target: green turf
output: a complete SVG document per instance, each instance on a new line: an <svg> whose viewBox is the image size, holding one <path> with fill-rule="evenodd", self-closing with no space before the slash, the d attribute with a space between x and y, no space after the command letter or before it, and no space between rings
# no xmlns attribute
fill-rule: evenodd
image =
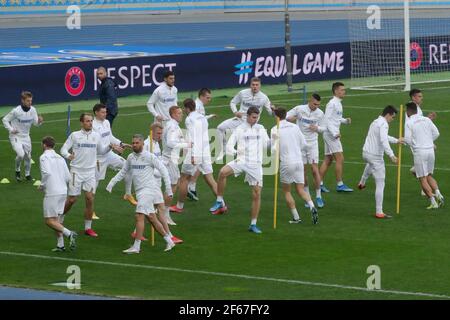
<svg viewBox="0 0 450 320"><path fill-rule="evenodd" d="M1 234L0 251L65 258L69 260L49 260L36 257L0 255L0 284L54 290L69 290L49 284L67 280L66 268L72 264L80 265L82 288L76 292L154 299L419 299L424 297L390 293L362 291L259 279L249 279L213 274L140 268L132 265L174 268L358 287L365 287L368 276L366 270L369 265L381 266L381 289L435 294L450 296L450 235L450 219L447 207L431 212L426 211L427 201L421 196L418 184L408 171L412 161L409 149L404 148L401 213L389 221L374 220L374 183L370 179L366 190L347 194L338 194L334 191L324 195L326 207L320 210L320 225L313 226L302 202L298 199L298 208L304 221L300 226L287 224L290 217L281 192L279 197L277 230L272 230L274 176L265 176L259 224L264 233L259 235L248 233L250 192L242 177L229 179L225 196L229 206L229 214L212 217L207 211L215 199L202 180L197 184L201 202L186 202L185 214L172 216L178 224L172 231L186 241L171 252L163 253L163 240L157 236L155 248L144 242L139 256L125 256L120 252L132 243L129 234L133 228L133 208L121 199L123 184L118 185L111 196L104 189L113 172L100 185L96 200L96 211L102 219L93 223L100 236L97 240L80 236L78 251L55 254L49 251L56 244L52 233L42 222L42 195L31 184L14 182L0 186L1 197L0 226ZM369 124L387 103L397 105L408 100L405 92L371 92L349 91L344 103L344 117L352 117L352 125L341 128L345 153L344 181L354 188L363 170L361 150ZM436 123L442 134L437 143L435 176L444 195L449 193L450 121L448 106L449 88L437 89L427 85L424 89L424 109L438 111ZM151 120L144 106L148 96L121 99L122 110L114 125L115 135L126 141L136 132L146 134ZM45 121L60 120L32 129L32 140L38 142L43 135L52 134L61 144L65 136L65 114L56 112L65 109L66 103L43 106ZM0 178L14 179L14 156L9 144L6 130L0 130ZM210 121L211 128L230 116L228 104L234 89L215 93L209 113L217 113L220 118ZM288 94L282 86L264 87L274 104L290 108L299 103L300 93ZM396 168L388 165L385 195L385 210L391 214L395 212ZM81 232L83 225L83 202L81 198L66 218L66 226ZM274 119L264 114L261 121L268 129L274 125ZM334 190L334 173L330 170L324 182ZM330 91L322 84L314 89L327 98ZM33 145L33 159L37 161L41 151L38 143ZM91 102L76 103L79 110L88 110ZM72 129L78 128L78 111L73 113ZM397 136L398 120L391 125L390 135ZM122 263L127 265L96 264L92 261ZM38 166L34 164L32 174L39 178ZM90 260L91 262L73 261L69 259ZM215 165L215 174L221 166Z"/></svg>

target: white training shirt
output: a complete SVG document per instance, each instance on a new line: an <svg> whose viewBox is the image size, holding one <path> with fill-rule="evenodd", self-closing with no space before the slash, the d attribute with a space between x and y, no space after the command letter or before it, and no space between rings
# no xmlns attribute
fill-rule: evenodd
<svg viewBox="0 0 450 320"><path fill-rule="evenodd" d="M183 133L177 121L171 118L167 123L163 131L163 135L162 139L163 143L163 157L166 159L170 159L174 164L178 164L178 161L180 157L180 149L186 149L190 147L190 143L185 140Z"/></svg>
<svg viewBox="0 0 450 320"><path fill-rule="evenodd" d="M348 124L347 119L343 118L343 107L341 103L342 99L334 97L327 103L324 118L324 126L327 128L324 132L329 134L335 137L340 134L340 124Z"/></svg>
<svg viewBox="0 0 450 320"><path fill-rule="evenodd" d="M369 128L368 134L367 134L363 148L363 152L382 157L385 152L388 157L393 157L394 153L389 144L390 143L396 144L399 141L397 139L388 135L389 125L387 121L384 116L380 116L372 122Z"/></svg>
<svg viewBox="0 0 450 320"><path fill-rule="evenodd" d="M176 106L178 101L177 98L177 88L174 86L170 87L164 82L156 88L147 103L147 107L150 113L155 117L159 115L164 117L164 120L170 120L171 118L169 112L170 107Z"/></svg>
<svg viewBox="0 0 450 320"><path fill-rule="evenodd" d="M201 114L205 116L207 120L208 120L214 116L210 115L206 115L206 113L203 102L198 98L195 101L196 107L195 111L196 111Z"/></svg>
<svg viewBox="0 0 450 320"><path fill-rule="evenodd" d="M38 119L38 115L36 110L32 105L29 111L25 112L20 105L13 109L7 114L3 117L2 121L5 128L9 131L11 137L12 133L13 129L19 131L13 136L24 137L28 137L30 132L31 125L39 126Z"/></svg>
<svg viewBox="0 0 450 320"><path fill-rule="evenodd" d="M124 179L127 174L131 171L132 181L137 194L154 194L155 189L159 188L159 186L154 175L155 168L161 173L165 184L166 192L170 197L172 194L170 179L168 171L161 161L153 154L144 150L138 154L134 152L129 155L125 164L116 176L112 179L108 185L112 187L119 182Z"/></svg>
<svg viewBox="0 0 450 320"><path fill-rule="evenodd" d="M108 148L110 144L120 145L121 141L115 137L113 136L110 125L109 121L106 119L102 121L98 120L94 118L93 123L93 131L98 133L101 137L100 142L102 146L103 150L104 149ZM105 154L99 154L97 155L97 159L101 162L103 162L106 158L107 153Z"/></svg>
<svg viewBox="0 0 450 320"><path fill-rule="evenodd" d="M251 165L262 165L264 152L264 149L270 147L270 140L264 127L257 123L252 126L246 121L239 125L233 132L226 146L227 154L237 154L236 160ZM237 143L237 150L234 148Z"/></svg>
<svg viewBox="0 0 450 320"><path fill-rule="evenodd" d="M185 163L191 163L191 157L194 157L196 159L203 159L206 157L210 157L209 134L208 133L208 122L205 116L193 110L186 118L185 123L187 131L187 135L186 140L193 143L191 148L189 149L185 158Z"/></svg>
<svg viewBox="0 0 450 320"><path fill-rule="evenodd" d="M407 130L409 130L409 127L407 125L410 120L410 116L409 118L406 112L405 113L404 130L405 130L404 134L405 138L407 134ZM417 109L417 115L422 116L423 116L423 112L419 105L417 104L416 103Z"/></svg>
<svg viewBox="0 0 450 320"><path fill-rule="evenodd" d="M407 124L409 130L405 130L406 135L405 136L405 142L411 146L414 152L425 150L434 150L434 141L438 138L440 134L437 128L430 118L422 116L416 114L411 116Z"/></svg>
<svg viewBox="0 0 450 320"><path fill-rule="evenodd" d="M97 162L97 154L103 155L111 150L109 144L106 148L100 143L101 138L99 134L93 131L86 131L82 129L71 133L71 134L65 142L61 149L61 155L67 160L71 153L69 151L71 148L74 155L74 158L70 164L71 169L86 170L95 169Z"/></svg>
<svg viewBox="0 0 450 320"><path fill-rule="evenodd" d="M273 113L271 109L271 104L269 99L263 92L259 91L258 93L254 94L250 88L239 91L240 92L231 100L230 105L231 109L235 114L237 111L237 105L240 104L239 112L243 113L241 120L245 120L247 115L247 110L251 107L257 107L261 114L263 106L271 116Z"/></svg>
<svg viewBox="0 0 450 320"><path fill-rule="evenodd" d="M303 134L298 126L285 120L281 120L279 124L279 131L275 125L271 130L271 136L272 152L275 152L276 145L276 141L279 140L279 150L280 160L281 164L300 163L303 163L302 154L302 150L305 150L307 147L307 142ZM273 138L275 134L277 137Z"/></svg>
<svg viewBox="0 0 450 320"><path fill-rule="evenodd" d="M318 142L318 132L312 131L309 126L313 125L318 126L320 132L322 132L327 128L323 127L324 115L323 111L318 108L312 112L308 104L297 106L287 112L286 118L295 117L297 118L296 122L298 126L303 134L307 143L311 145Z"/></svg>
<svg viewBox="0 0 450 320"><path fill-rule="evenodd" d="M48 150L45 150L43 154L39 157L40 162L41 180L41 187L45 193L45 196L67 195L67 186L70 180L70 173L67 166L66 161L58 154L52 149Z"/></svg>

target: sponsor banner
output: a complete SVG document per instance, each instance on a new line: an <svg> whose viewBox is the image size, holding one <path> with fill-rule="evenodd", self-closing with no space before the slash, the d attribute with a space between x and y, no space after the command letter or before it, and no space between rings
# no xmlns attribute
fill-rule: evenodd
<svg viewBox="0 0 450 320"><path fill-rule="evenodd" d="M35 104L97 98L99 83L95 73L99 66L105 66L109 76L113 78L117 84L119 97L140 94L151 94L162 81L164 70L173 70L176 75L176 86L181 91L197 90L203 87L214 89L244 86L248 86L251 77L257 76L262 79L263 84L274 84L286 82L286 68L284 48L276 48L256 49L177 55L139 57L38 65L7 67L0 68L0 84L2 91L0 98L0 105L17 105L21 90L27 90L33 92ZM345 43L292 47L293 75L294 84L309 81L349 78L351 74L350 44Z"/></svg>

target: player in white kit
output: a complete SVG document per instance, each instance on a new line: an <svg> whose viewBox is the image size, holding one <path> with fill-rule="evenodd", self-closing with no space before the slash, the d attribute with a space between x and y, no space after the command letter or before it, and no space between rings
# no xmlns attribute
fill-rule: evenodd
<svg viewBox="0 0 450 320"><path fill-rule="evenodd" d="M98 133L101 138L101 142L105 147L111 144L114 145L119 146L115 151L121 154L124 148L131 148L131 146L123 143L113 135L109 121L106 119L107 115L107 110L105 105L101 104L96 104L93 108L93 112L95 117L93 121L93 131ZM97 154L98 168L96 172L97 188L99 181L105 180L106 170L110 168L117 171L122 168L126 161L124 158L110 150L109 152L103 155ZM125 184L125 192L123 199L128 201L133 205L138 204L132 195L132 183L131 176L127 176L124 178Z"/></svg>
<svg viewBox="0 0 450 320"><path fill-rule="evenodd" d="M66 215L81 194L82 190L85 192L86 205L84 213L85 217L85 234L92 237L98 237L97 233L92 228L92 224L94 197L97 183L96 178L96 170L98 170L97 154L105 154L113 148L119 147L113 145L103 146L100 135L92 130L93 118L91 114L84 113L80 115L81 130L72 132L64 144L61 149L61 155L70 161L70 169L71 179L69 184L68 195L64 210Z"/></svg>
<svg viewBox="0 0 450 320"><path fill-rule="evenodd" d="M251 222L248 231L259 234L263 232L257 226L257 219L259 214L261 201L261 191L263 184L263 170L262 166L264 149L270 147L270 140L264 127L257 123L259 118L260 112L258 108L253 106L247 109L247 115L245 120L232 134L227 144L227 154L233 155L237 155L236 159L228 163L220 170L217 185L217 198L215 204L210 208L210 212L215 215L224 213L228 210L223 199L227 177L234 174L235 177L245 173L245 180L252 188ZM237 150L234 148L237 143Z"/></svg>
<svg viewBox="0 0 450 320"><path fill-rule="evenodd" d="M407 124L408 129L405 128L405 142L412 147L414 159L414 166L416 175L420 182L422 188L426 195L430 199L431 205L426 209L436 209L444 204L444 199L433 176L435 161L435 155L434 151L435 147L434 142L439 136L439 132L437 128L429 117L421 116L417 114L417 105L414 103L407 103L407 114L410 119Z"/></svg>
<svg viewBox="0 0 450 320"><path fill-rule="evenodd" d="M195 110L199 113L205 116L207 120L217 117L217 114L212 114L206 115L205 106L209 104L212 98L212 94L210 89L206 88L199 89L198 97L195 101L196 108ZM188 195L187 193L188 198L195 201L199 200L196 188L196 184L197 180L201 173L200 171L197 171L194 176L191 177L188 186Z"/></svg>
<svg viewBox="0 0 450 320"><path fill-rule="evenodd" d="M221 145L219 145L219 154L216 158L216 161L221 161L224 155L226 148L226 133L228 129L232 131L245 122L247 114L247 110L251 107L257 108L260 115L264 107L271 116L273 113L270 100L261 90L261 81L259 78L255 77L250 80L250 88L242 90L231 100L230 105L232 111L235 117L224 121L217 126L217 139ZM240 106L238 111L237 107L238 103Z"/></svg>
<svg viewBox="0 0 450 320"><path fill-rule="evenodd" d="M9 131L9 139L13 149L16 153L15 166L15 177L18 182L22 181L21 174L21 163L24 162L25 175L26 181L32 181L31 172L31 155L32 147L30 135L30 129L32 125L38 126L42 124L43 120L43 117L38 115L36 109L32 105L32 101L33 95L29 92L25 91L21 93L21 105L20 105L13 109L7 114L2 119L4 127Z"/></svg>
<svg viewBox="0 0 450 320"><path fill-rule="evenodd" d="M64 159L54 151L55 141L53 137L48 136L43 138L42 143L43 153L40 157L41 185L38 188L46 194L43 201L43 207L45 222L47 226L56 231L57 237L57 247L52 251L57 252L65 251L64 240L64 236L68 238L70 242L70 249L73 250L76 248L76 233L64 227L63 222L63 217L64 207L67 196L67 186L70 180L70 174L66 163Z"/></svg>
<svg viewBox="0 0 450 320"><path fill-rule="evenodd" d="M187 153L182 166L181 175L179 186L179 193L177 205L171 207L170 210L175 212L182 213L184 206L184 202L188 192L188 184L191 177L195 176L197 171L201 172L206 182L215 196L217 196L217 184L213 176L213 172L209 142L208 123L206 117L196 111L196 105L193 99L186 99L183 103L185 112L187 115L185 122L187 131L187 140L192 143L192 148L189 149Z"/></svg>
<svg viewBox="0 0 450 320"><path fill-rule="evenodd" d="M169 111L171 118L164 127L163 134L163 147L162 160L167 169L168 170L171 182L173 195L175 194L177 189L180 177L179 163L180 155L180 151L184 149L188 149L192 147L192 143L186 140L180 127L179 126L183 118L183 113L181 108L177 106L172 106ZM171 210L175 208L171 206L172 198L166 197L166 210ZM173 210L177 213L181 213L181 210Z"/></svg>
<svg viewBox="0 0 450 320"><path fill-rule="evenodd" d="M360 190L364 189L367 179L372 175L374 178L376 187L375 194L375 199L376 207L375 218L382 219L391 218L391 215L384 213L383 208L383 204L385 181L385 163L383 157L385 153L390 158L393 163L397 164L398 160L395 155L389 144L404 143L402 138L397 139L388 135L389 123L393 121L398 111L392 106L385 107L380 116L371 123L363 148L363 158L366 163L366 165L358 186Z"/></svg>
<svg viewBox="0 0 450 320"><path fill-rule="evenodd" d="M295 201L291 193L291 186L293 183L298 194L308 205L311 211L313 224L318 224L318 214L310 195L304 189L304 166L303 162L302 151L306 153L309 146L303 134L297 125L286 121L286 110L282 108L278 108L273 111L275 115L279 120L279 126L274 126L271 130L271 136L272 154L279 150L280 162L280 179L288 208L291 210L292 218L289 223L300 223L301 221L299 214L296 208Z"/></svg>
<svg viewBox="0 0 450 320"><path fill-rule="evenodd" d="M160 189L154 176L154 170L157 169L160 173L164 181L167 196L172 197L169 175L166 168L156 156L149 152L144 150L144 139L142 135L138 134L133 136L132 145L133 153L128 156L126 163L119 173L110 181L107 187L107 192L112 192L113 187L129 173L131 173L136 192L137 202L135 220L136 218L136 237L133 246L123 251L123 253L130 254L136 254L140 252L141 239L143 235L145 221L145 217L152 224L157 232L163 237L166 242L165 252L171 250L175 245L171 238L172 236L166 224L166 230L156 216L155 202L163 205L162 195L157 191ZM162 219L166 216L161 215Z"/></svg>
<svg viewBox="0 0 450 320"><path fill-rule="evenodd" d="M288 111L286 118L289 121L295 121L305 137L308 146L302 154L303 159L303 163L305 167L304 175L305 181L305 186L304 188L307 193L310 193L307 181L307 165L310 165L312 171L316 193L316 202L319 209L325 206L322 197L320 185L321 179L318 165L319 161L319 154L318 133L323 133L324 129L323 124L324 113L319 109L321 98L317 93L313 93L310 98L307 105L299 105Z"/></svg>
<svg viewBox="0 0 450 320"><path fill-rule="evenodd" d="M339 82L335 82L332 86L333 98L328 103L326 107L324 119L324 125L326 128L323 133L325 158L320 168L320 173L322 182L321 185L322 192L330 192L323 184L323 182L326 172L331 165L334 159L335 161L335 172L337 185L336 190L338 192L352 192L353 190L343 183L343 170L344 160L343 149L340 138L341 138L340 128L341 124L351 124L351 118L343 118L343 111L342 100L345 96L346 91L343 83Z"/></svg>
<svg viewBox="0 0 450 320"><path fill-rule="evenodd" d="M170 107L177 105L177 89L174 85L175 81L175 75L173 71L166 71L164 74L164 81L154 91L147 103L147 107L149 111L154 117L154 122L159 121L165 126L167 122L171 119L169 112Z"/></svg>

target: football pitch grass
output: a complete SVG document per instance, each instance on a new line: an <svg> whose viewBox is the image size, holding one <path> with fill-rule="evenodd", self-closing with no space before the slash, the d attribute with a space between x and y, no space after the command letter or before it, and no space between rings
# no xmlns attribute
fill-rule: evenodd
<svg viewBox="0 0 450 320"><path fill-rule="evenodd" d="M429 201L421 196L418 183L409 172L412 162L411 150L404 146L401 176L401 214L395 214L397 168L387 160L384 211L395 216L390 220L374 219L374 181L370 178L364 191L357 190L356 186L363 171L362 148L369 125L387 104L398 106L408 100L406 92L366 92L349 90L344 101L344 117L352 117L352 124L341 128L345 157L344 182L355 189L354 193L338 194L335 190L334 166L328 173L324 182L332 191L323 195L326 206L319 210L319 225L312 225L310 215L299 198L295 196L303 224L289 224L290 214L280 189L278 196L278 228L273 230L274 175L264 176L261 211L258 224L264 233L258 235L248 232L251 190L240 178L229 177L225 197L229 210L227 214L213 217L208 211L215 199L201 178L198 183L199 202L186 201L184 214L171 214L178 225L171 228L173 233L186 241L164 254L164 241L157 234L155 247L143 241L141 254L128 256L121 253L133 243L130 234L134 227L134 207L122 200L123 184L117 185L111 195L105 191L106 184L115 172L109 171L106 180L99 185L94 208L101 220L94 221L94 228L100 235L95 239L82 235L84 200L80 198L64 221L68 228L80 233L76 252L54 253L49 250L55 246L54 234L44 224L42 214L42 194L30 183L14 181L14 155L5 129L0 130L0 178L7 177L12 183L0 185L1 200L0 213L0 284L12 286L90 294L151 299L429 299L450 298L450 216L446 207L431 212L426 210ZM449 90L448 83L424 86L424 110L439 113L435 122L441 133L437 143L435 176L445 197L450 194L450 137ZM45 134L57 138L57 152L65 140L67 103L41 106L35 101L39 112L44 112L45 121L42 127L32 129L33 157L32 175L39 180L38 158L41 153L40 140ZM145 106L148 96L120 98L121 111L114 124L114 135L128 142L134 133L147 134L151 118ZM207 113L216 113L219 117L209 121L211 129L232 115L228 104L236 90L214 91L211 106L207 107ZM274 105L290 108L301 103L300 93L287 93L283 86L262 86ZM70 290L51 284L65 282L69 275L65 272L71 264L81 268L81 290ZM381 271L381 291L366 291L367 267L378 265ZM71 127L74 131L79 129L78 117L81 111L90 111L94 101L73 103ZM317 90L323 96L322 110L330 96L329 83L309 86L308 91ZM274 119L263 111L261 122L268 129L275 125ZM390 126L390 135L398 136L398 118ZM215 177L222 165L214 165ZM324 143L320 137L320 151L322 156ZM1 108L2 115L11 108ZM147 224L145 236L149 237L149 228ZM397 145L391 146L397 155ZM182 98L191 94L179 94Z"/></svg>

